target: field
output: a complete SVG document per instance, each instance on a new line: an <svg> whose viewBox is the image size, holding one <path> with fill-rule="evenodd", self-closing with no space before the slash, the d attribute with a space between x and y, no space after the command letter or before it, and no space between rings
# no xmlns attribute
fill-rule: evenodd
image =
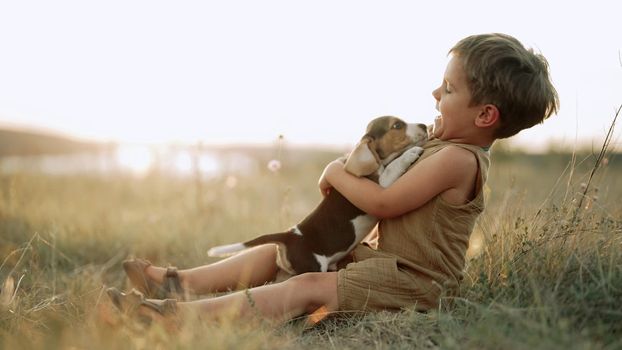
<svg viewBox="0 0 622 350"><path fill-rule="evenodd" d="M306 215L321 200L315 184L324 165L339 154L328 152L306 152L302 158L296 150L285 149L281 155L282 168L274 173L266 168L271 152L253 154L258 169L251 173L231 173L211 178L169 176L156 170L139 179L128 175L69 175L55 176L33 173L0 174L0 278L4 284L0 300L0 348L9 349L223 348L240 349L286 348L387 349L618 349L622 348L622 164L621 155L610 155L601 160L590 182L589 176L596 164L598 153L530 155L493 150L493 161L488 184L488 206L472 236L466 279L459 298L445 301L439 310L425 314L409 311L331 318L310 329L300 319L279 327L257 320L194 324L172 335L155 326L145 331L128 322L111 325L103 321L106 303L105 286L128 287L119 262L131 255L145 257L158 264L191 267L215 261L204 254L210 246L249 238L258 233L285 229Z"/></svg>

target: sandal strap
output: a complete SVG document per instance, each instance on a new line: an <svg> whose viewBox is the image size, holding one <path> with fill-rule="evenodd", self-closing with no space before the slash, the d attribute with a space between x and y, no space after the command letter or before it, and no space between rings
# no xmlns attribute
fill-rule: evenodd
<svg viewBox="0 0 622 350"><path fill-rule="evenodd" d="M177 268L172 266L167 268L162 283L157 283L145 274L145 270L153 264L149 260L137 258L134 258L123 262L123 267L133 286L142 292L146 297L159 299L174 298L182 301L186 300L188 296L181 284Z"/></svg>
<svg viewBox="0 0 622 350"><path fill-rule="evenodd" d="M142 299L140 305L150 308L155 311L164 316L173 315L177 315L177 301L174 299L164 299L162 303L158 304L145 299Z"/></svg>
<svg viewBox="0 0 622 350"><path fill-rule="evenodd" d="M175 267L169 266L166 271L163 287L166 292L168 296L175 296L175 300L180 298L183 299L185 296L185 292L181 284L177 268Z"/></svg>

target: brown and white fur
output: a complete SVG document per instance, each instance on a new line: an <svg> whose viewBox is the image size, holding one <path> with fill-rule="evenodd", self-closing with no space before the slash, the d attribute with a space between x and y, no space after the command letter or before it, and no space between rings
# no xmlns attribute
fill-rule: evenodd
<svg viewBox="0 0 622 350"><path fill-rule="evenodd" d="M299 274L307 272L325 272L334 268L336 263L365 238L377 223L378 219L365 213L351 203L337 191L333 189L308 216L297 225L284 232L264 235L245 242L215 247L208 251L208 256L225 256L255 246L271 243L276 243L278 247L277 264L284 270L291 274ZM356 176L365 176L385 187L389 186L403 174L422 152L421 146L427 139L427 127L422 124L408 124L396 117L386 116L373 119L367 127L367 131L345 162L345 170Z"/></svg>

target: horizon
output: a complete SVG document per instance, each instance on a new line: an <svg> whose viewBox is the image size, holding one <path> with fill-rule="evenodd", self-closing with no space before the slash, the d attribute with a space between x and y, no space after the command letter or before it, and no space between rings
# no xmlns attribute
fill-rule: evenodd
<svg viewBox="0 0 622 350"><path fill-rule="evenodd" d="M0 125L46 131L75 138L103 142L151 144L271 144L282 134L289 144L341 147L356 144L369 120L380 115L397 115L410 122L431 123L436 113L431 92L442 79L449 48L466 35L498 31L510 34L548 59L553 81L560 95L561 107L558 115L510 139L510 144L536 151L557 143L569 147L602 143L617 108L622 102L622 42L615 25L621 4L596 1L588 5L566 3L563 17L551 20L558 12L558 5L528 1L510 17L494 9L493 2L450 3L455 12L443 13L447 5L395 2L382 5L355 1L294 4L272 0L258 4L246 1L217 4L192 3L172 5L144 1L97 4L34 1L6 4L0 14L0 44L4 48L0 63ZM620 149L620 130L614 134L612 145ZM439 13L440 22L431 14ZM474 17L487 19L473 22Z"/></svg>
<svg viewBox="0 0 622 350"><path fill-rule="evenodd" d="M192 149L198 146L210 151L217 149L255 148L262 149L276 148L284 150L310 150L347 153L356 145L356 141L351 142L333 143L310 142L304 143L289 140L282 134L270 141L211 142L202 140L196 141L140 142L108 140L97 140L78 137L51 129L35 127L22 127L18 125L10 125L6 127L0 123L0 131L4 131L54 137L78 143L92 143L96 145L118 147L135 147L156 150L161 150L169 148L178 149ZM493 145L493 150L500 149L504 152L520 153L536 155L545 155L551 153L582 153L599 151L603 147L604 135L602 140L583 140L583 142L574 142L570 144L552 139L541 145L534 147L514 142L513 138L499 139ZM622 153L619 135L616 140L612 140L607 149L612 153L617 154Z"/></svg>

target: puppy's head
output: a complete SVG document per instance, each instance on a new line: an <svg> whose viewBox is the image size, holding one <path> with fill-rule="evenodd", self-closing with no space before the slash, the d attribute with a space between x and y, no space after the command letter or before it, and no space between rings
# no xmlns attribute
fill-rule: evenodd
<svg viewBox="0 0 622 350"><path fill-rule="evenodd" d="M390 116L385 116L374 119L368 124L366 133L348 157L344 168L349 172L357 176L366 176L371 174L377 170L381 165L386 165L401 154L405 150L416 145L422 145L427 139L427 127L423 124L409 124L396 117Z"/></svg>

